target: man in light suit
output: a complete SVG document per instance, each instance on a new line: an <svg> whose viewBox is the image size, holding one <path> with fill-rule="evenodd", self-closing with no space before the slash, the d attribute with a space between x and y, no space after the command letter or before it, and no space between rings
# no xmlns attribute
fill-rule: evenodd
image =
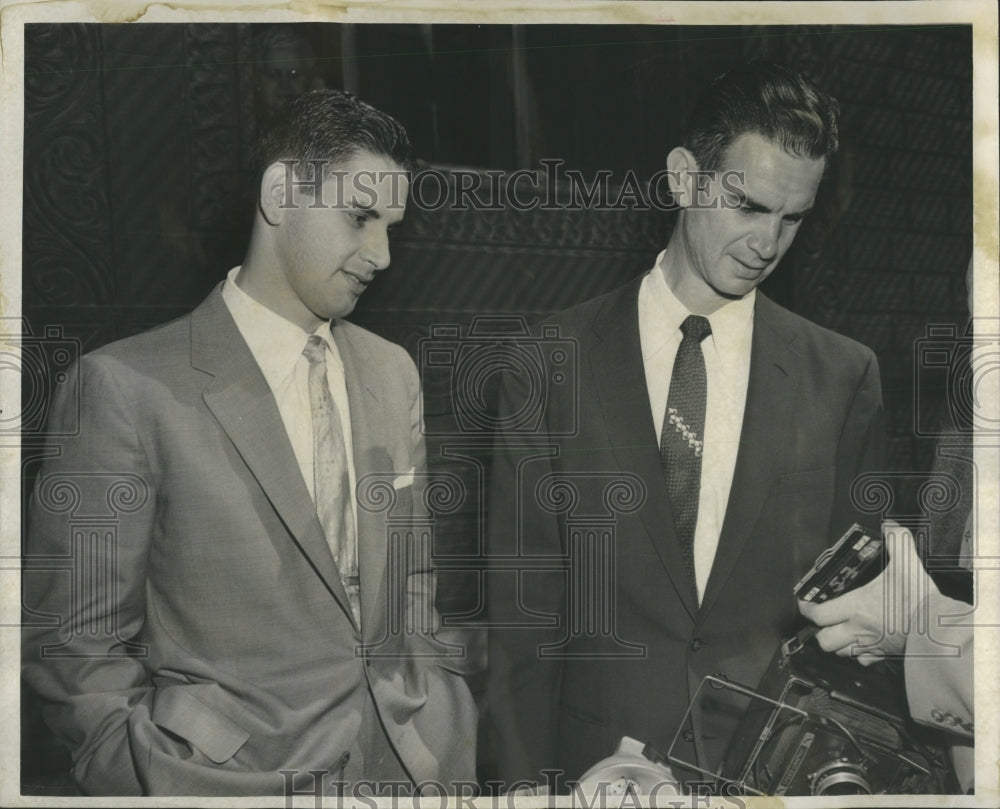
<svg viewBox="0 0 1000 809"><path fill-rule="evenodd" d="M670 766L684 780L707 779L693 767L715 772L740 713L723 692L707 688L689 723L683 717L706 674L755 688L777 647L800 623L792 586L856 518L850 495L855 476L880 465L884 433L878 366L871 350L805 320L773 303L755 289L777 266L811 207L837 141L837 103L801 76L773 64L740 67L715 81L695 110L687 138L666 159L672 191L680 208L670 241L649 272L623 287L551 318L545 325L573 347L578 361L574 382L545 388L544 420L533 435L502 430L497 444L490 512L491 560L488 692L490 748L486 757L505 781L538 780L547 768L573 780L630 736L666 753L678 733L673 755L692 767ZM510 374L501 386L500 419L517 412L534 393L529 379Z"/></svg>
<svg viewBox="0 0 1000 809"><path fill-rule="evenodd" d="M421 496L425 461L417 370L404 350L344 320L375 275L389 265L389 229L404 217L410 142L399 123L348 94L323 90L301 95L260 145L259 199L246 259L192 314L86 355L76 369L81 399L64 398L53 405L51 452L32 495L25 589L24 678L44 702L46 722L71 751L74 777L85 794L184 795L331 794L393 782L397 791L432 779L448 790L474 778L476 713L460 673L467 667L459 646L438 640ZM70 438L62 436L78 413L80 427Z"/></svg>

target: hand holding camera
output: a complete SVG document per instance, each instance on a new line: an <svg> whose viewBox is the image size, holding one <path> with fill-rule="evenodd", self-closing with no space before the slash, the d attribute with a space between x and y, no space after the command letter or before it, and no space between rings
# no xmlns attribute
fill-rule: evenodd
<svg viewBox="0 0 1000 809"><path fill-rule="evenodd" d="M823 603L799 601L799 609L803 616L821 627L815 638L822 649L843 656L854 656L863 665L869 665L884 658L901 656L905 650L907 634L915 630L915 609L937 588L920 561L912 534L894 521L886 521L881 527L889 560L882 573L866 584Z"/></svg>

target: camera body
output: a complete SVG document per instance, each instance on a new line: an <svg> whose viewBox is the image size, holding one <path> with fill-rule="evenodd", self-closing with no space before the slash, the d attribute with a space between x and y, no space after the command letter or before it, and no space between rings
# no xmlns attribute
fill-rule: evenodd
<svg viewBox="0 0 1000 809"><path fill-rule="evenodd" d="M719 774L724 782L739 784L745 793L779 795L939 794L958 791L948 759L935 731L917 725L909 716L901 671L887 661L865 668L852 661L822 651L810 634L801 633L777 650L729 745Z"/></svg>
<svg viewBox="0 0 1000 809"><path fill-rule="evenodd" d="M425 417L426 435L452 436L489 435L499 429L509 432L534 434L544 429L546 409L556 389L568 390L573 397L577 384L578 359L575 341L560 338L557 326L543 326L539 335L532 335L522 317L479 316L473 319L466 335L458 324L433 325L430 337L420 341L419 351L420 369L424 387ZM522 377L524 394L501 415L496 411L496 394L501 374ZM560 433L546 426L546 434L572 434L577 430L574 418ZM571 413L577 413L576 400L572 399Z"/></svg>

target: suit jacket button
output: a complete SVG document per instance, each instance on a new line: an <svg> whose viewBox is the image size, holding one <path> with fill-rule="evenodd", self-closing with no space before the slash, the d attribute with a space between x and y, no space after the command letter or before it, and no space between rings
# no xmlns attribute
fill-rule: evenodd
<svg viewBox="0 0 1000 809"><path fill-rule="evenodd" d="M691 651L695 652L699 651L703 644L701 639L696 637L691 640L689 644L689 647Z"/></svg>
<svg viewBox="0 0 1000 809"><path fill-rule="evenodd" d="M682 733L682 737L684 741L690 743L694 741L694 735L693 731L689 729L690 730L686 730Z"/></svg>

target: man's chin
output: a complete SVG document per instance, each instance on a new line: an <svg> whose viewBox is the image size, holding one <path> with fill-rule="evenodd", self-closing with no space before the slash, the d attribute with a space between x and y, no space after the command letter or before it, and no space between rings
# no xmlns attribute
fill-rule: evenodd
<svg viewBox="0 0 1000 809"><path fill-rule="evenodd" d="M359 298L355 297L353 301L349 303L343 303L339 306L335 307L329 307L320 312L314 312L315 315L323 320L330 321L345 318L352 314Z"/></svg>
<svg viewBox="0 0 1000 809"><path fill-rule="evenodd" d="M736 301L741 299L754 290L757 286L759 282L748 282L741 284L733 284L724 289L713 286L712 289L718 296L728 301Z"/></svg>

